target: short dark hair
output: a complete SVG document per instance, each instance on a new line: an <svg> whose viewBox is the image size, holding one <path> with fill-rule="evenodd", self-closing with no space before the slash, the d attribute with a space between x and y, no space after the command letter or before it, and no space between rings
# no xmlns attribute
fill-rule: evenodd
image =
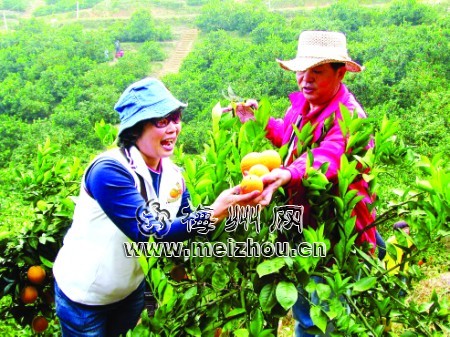
<svg viewBox="0 0 450 337"><path fill-rule="evenodd" d="M118 146L121 147L128 148L132 146L136 146L136 142L141 136L143 132L144 126L151 120L149 119L145 120L143 120L131 127L123 130L118 137Z"/></svg>
<svg viewBox="0 0 450 337"><path fill-rule="evenodd" d="M144 127L147 123L151 123L159 118L149 118L151 119L146 119L139 122L130 128L124 129L118 137L118 146L121 147L128 148L131 146L136 146L136 142L142 134ZM176 112L181 112L185 111L183 107L179 107L168 114L164 117L168 116Z"/></svg>
<svg viewBox="0 0 450 337"><path fill-rule="evenodd" d="M330 64L333 69L334 70L336 71L341 68L345 66L346 64L342 62L331 62Z"/></svg>

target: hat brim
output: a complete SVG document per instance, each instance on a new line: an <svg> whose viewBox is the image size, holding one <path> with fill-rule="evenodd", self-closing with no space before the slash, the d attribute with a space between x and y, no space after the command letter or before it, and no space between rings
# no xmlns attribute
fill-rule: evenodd
<svg viewBox="0 0 450 337"><path fill-rule="evenodd" d="M160 118L166 116L172 112L180 108L186 108L187 104L179 101L175 99L165 99L157 104L159 105L144 107L134 114L128 119L124 121L120 124L118 133L119 135L126 129L130 128L134 126L141 121L156 118Z"/></svg>
<svg viewBox="0 0 450 337"><path fill-rule="evenodd" d="M297 58L290 60L285 61L277 59L276 60L283 69L296 72L299 71L305 71L309 69L323 64L330 63L346 63L346 70L352 72L360 72L365 68L355 62L350 60L336 59L329 59L309 57L307 58Z"/></svg>

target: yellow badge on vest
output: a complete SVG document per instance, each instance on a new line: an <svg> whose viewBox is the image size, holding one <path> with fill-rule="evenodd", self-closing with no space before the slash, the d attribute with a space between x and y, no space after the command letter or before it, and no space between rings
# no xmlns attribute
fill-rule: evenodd
<svg viewBox="0 0 450 337"><path fill-rule="evenodd" d="M170 203L174 202L180 199L182 195L182 187L180 183L178 181L175 186L170 190L169 195L167 202Z"/></svg>

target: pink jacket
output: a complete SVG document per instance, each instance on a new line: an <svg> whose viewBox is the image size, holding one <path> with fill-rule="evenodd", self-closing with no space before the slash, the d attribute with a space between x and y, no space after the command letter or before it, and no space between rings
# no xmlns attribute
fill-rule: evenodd
<svg viewBox="0 0 450 337"><path fill-rule="evenodd" d="M280 147L288 143L293 132L293 124L295 125L300 114L301 120L299 130L309 121L313 124L318 124L314 131L313 144L322 139L316 148L311 150L314 157L313 167L318 168L325 162L329 162L329 167L326 176L331 181L336 181L340 163L340 159L345 150L345 141L338 123L338 118L341 119L339 104L345 105L351 112L356 111L361 118L365 118L366 114L353 95L343 83L331 102L322 110L309 111L309 104L301 92L294 92L289 96L291 104L283 119L270 118L267 128L267 137L275 146ZM305 206L303 221L305 225L314 225L316 221L309 215L309 207L303 192L302 180L305 174L307 153L303 153L292 163L292 157L288 159L285 168L290 171L292 177L290 182L286 187L292 204ZM365 198L357 204L353 213L356 217L356 228L358 232L374 221L375 214L369 210L368 204L372 203L373 199L368 190L368 185L364 180L360 179L351 184L348 188L357 190ZM365 241L372 243L374 248L376 243L375 234L375 228L364 231L359 237L356 243L360 244ZM335 112L333 124L326 134L322 135L325 120L329 117ZM297 146L294 142L294 151Z"/></svg>

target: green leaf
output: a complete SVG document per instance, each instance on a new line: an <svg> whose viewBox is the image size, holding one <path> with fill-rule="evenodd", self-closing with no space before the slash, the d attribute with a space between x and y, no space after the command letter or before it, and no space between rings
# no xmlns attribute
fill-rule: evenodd
<svg viewBox="0 0 450 337"><path fill-rule="evenodd" d="M276 297L281 306L286 310L288 310L294 305L298 298L298 292L296 286L291 282L281 281L281 282L277 284L276 291Z"/></svg>
<svg viewBox="0 0 450 337"><path fill-rule="evenodd" d="M266 313L270 313L271 309L276 305L277 301L275 293L275 285L271 283L272 284L268 284L264 285L260 292L259 297L259 302L263 311Z"/></svg>
<svg viewBox="0 0 450 337"><path fill-rule="evenodd" d="M198 291L197 292L197 287L190 287L183 295L182 302L185 303L196 296Z"/></svg>
<svg viewBox="0 0 450 337"><path fill-rule="evenodd" d="M420 336L418 334L411 331L405 331L407 332L403 332L400 336L401 337L416 337Z"/></svg>
<svg viewBox="0 0 450 337"><path fill-rule="evenodd" d="M275 337L275 336L272 331L273 330L266 329L262 331L258 334L258 337Z"/></svg>
<svg viewBox="0 0 450 337"><path fill-rule="evenodd" d="M219 101L212 109L212 125L214 134L216 134L219 130L219 124L222 114L222 109Z"/></svg>
<svg viewBox="0 0 450 337"><path fill-rule="evenodd" d="M267 97L263 97L260 101L259 103L259 107L255 112L255 117L258 122L262 124L262 129L265 129L267 125L269 119L271 115L271 105L270 101Z"/></svg>
<svg viewBox="0 0 450 337"><path fill-rule="evenodd" d="M234 336L239 337L249 337L249 331L246 329L238 329L233 332Z"/></svg>
<svg viewBox="0 0 450 337"><path fill-rule="evenodd" d="M366 291L372 288L373 288L377 281L377 278L375 277L366 277L356 282L353 286L353 290L357 292L361 292Z"/></svg>
<svg viewBox="0 0 450 337"><path fill-rule="evenodd" d="M326 331L327 324L328 322L326 314L323 312L320 306L312 306L310 310L310 315L313 322L323 333Z"/></svg>
<svg viewBox="0 0 450 337"><path fill-rule="evenodd" d="M229 312L227 313L225 317L228 318L240 315L244 313L246 313L246 309L244 308L236 308L234 309L233 309Z"/></svg>
<svg viewBox="0 0 450 337"><path fill-rule="evenodd" d="M286 263L283 257L278 257L273 259L264 261L257 266L256 270L260 278L261 277L274 273L277 273Z"/></svg>
<svg viewBox="0 0 450 337"><path fill-rule="evenodd" d="M199 327L197 326L193 326L191 327L187 327L184 329L187 334L191 336L201 336L201 331Z"/></svg>
<svg viewBox="0 0 450 337"><path fill-rule="evenodd" d="M164 290L162 302L162 305L167 304L172 301L173 301L174 295L175 297L177 296L175 292L174 287L169 283L168 282Z"/></svg>
<svg viewBox="0 0 450 337"><path fill-rule="evenodd" d="M39 256L40 260L41 260L42 264L49 268L53 268L53 262L50 261L42 256Z"/></svg>
<svg viewBox="0 0 450 337"><path fill-rule="evenodd" d="M263 328L264 324L264 317L262 311L259 309L255 309L253 314L251 318L250 327L250 332L252 336L260 336L260 333Z"/></svg>
<svg viewBox="0 0 450 337"><path fill-rule="evenodd" d="M229 277L223 269L217 269L214 273L212 277L212 285L216 290L220 290L225 289L229 282Z"/></svg>
<svg viewBox="0 0 450 337"><path fill-rule="evenodd" d="M331 294L331 290L330 286L322 283L318 283L316 287L317 293L318 295L321 300L325 300L329 298Z"/></svg>
<svg viewBox="0 0 450 337"><path fill-rule="evenodd" d="M43 211L47 210L47 203L45 201L41 200L39 200L36 205L38 209L42 212L45 212Z"/></svg>
<svg viewBox="0 0 450 337"><path fill-rule="evenodd" d="M195 190L199 193L201 193L206 190L206 189L211 187L213 183L213 180L208 178L206 178L201 180L200 180L196 186L195 185Z"/></svg>
<svg viewBox="0 0 450 337"><path fill-rule="evenodd" d="M344 239L341 239L334 247L333 249L335 257L340 266L341 265L343 264L344 258L345 244Z"/></svg>

